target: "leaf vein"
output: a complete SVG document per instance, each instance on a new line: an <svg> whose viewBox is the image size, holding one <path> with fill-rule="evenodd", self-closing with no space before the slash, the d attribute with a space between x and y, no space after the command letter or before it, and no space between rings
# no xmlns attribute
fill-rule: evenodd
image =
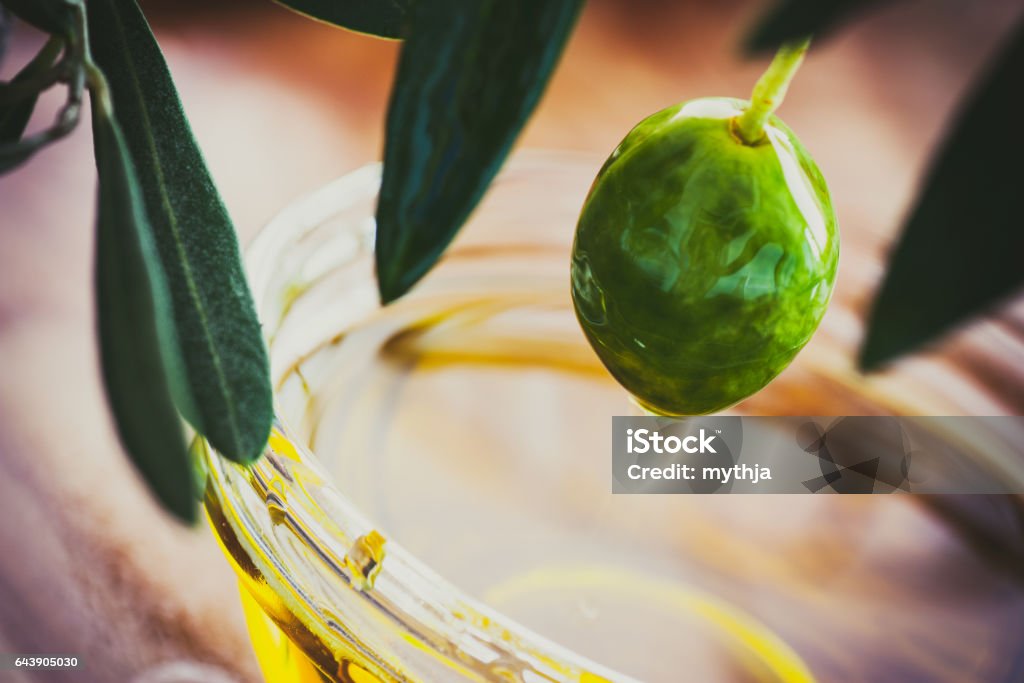
<svg viewBox="0 0 1024 683"><path fill-rule="evenodd" d="M135 87L132 95L137 98L144 121L145 139L151 154L154 170L158 178L157 187L162 204L169 219L169 226L177 253L182 265L183 273L189 296L198 314L201 332L211 358L217 378L217 387L226 403L229 416L230 427L237 448L242 442L238 426L238 416L233 394L225 372L210 329L209 320L194 277L192 265L183 244L177 215L166 191L166 177L155 142L151 134L152 124L147 103L142 95L143 90L134 62L130 59L126 59L127 70ZM127 45L125 25L122 20L120 8L112 1L113 15L117 22L117 28L122 37L122 43ZM179 347L181 342L179 333Z"/></svg>

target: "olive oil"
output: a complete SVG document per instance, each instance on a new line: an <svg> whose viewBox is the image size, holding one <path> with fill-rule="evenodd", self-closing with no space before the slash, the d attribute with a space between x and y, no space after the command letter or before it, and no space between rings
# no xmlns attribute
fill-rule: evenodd
<svg viewBox="0 0 1024 683"><path fill-rule="evenodd" d="M379 169L363 169L287 209L254 244L248 258L261 319L267 324L279 417L288 426L263 459L248 470L210 456L206 510L238 575L253 643L268 680L277 683L392 681L665 682L695 681L925 680L1001 680L994 665L978 668L1016 651L1020 601L990 577L973 581L976 600L958 590L979 571L972 557L940 576L960 544L908 496L612 496L609 478L610 416L637 411L591 349L574 318L568 272L573 226L600 161L564 155L525 155L507 168L442 263L406 297L381 309L373 279L372 228ZM867 383L849 368L850 321L858 319L849 301L835 301L813 341L778 379L734 409L755 414L952 414L971 411L949 370L934 363L909 386L894 379ZM296 499L315 513L294 524ZM910 648L907 643L938 643L940 648Z"/></svg>
<svg viewBox="0 0 1024 683"><path fill-rule="evenodd" d="M641 553L608 556L599 541L610 515L630 522L631 531L607 527L609 538L650 534L656 525L650 511L595 514L573 500L610 503L604 461L589 455L603 447L604 430L580 429L594 417L635 410L587 347L573 320L567 292L554 280L535 280L531 288L509 285L506 291L442 296L396 306L337 336L300 358L281 379L278 396L324 466L364 513L446 577L493 607L585 655L643 674L644 680L671 680L681 660L692 659L690 670L701 680L731 680L735 667L761 680L806 683L813 680L805 665L780 639L721 600L684 584L644 573ZM362 652L339 650L295 615L295 608L273 590L239 543L211 491L207 503L212 521L239 573L246 616L258 657L269 682L397 680L394 671L375 670ZM389 562L384 536L375 531L359 536L342 559L357 590L374 595L374 578ZM661 635L651 641L656 649L668 633L687 633L685 652L645 664L643 645L615 646L642 628ZM283 464L302 461L301 451L276 429L270 445ZM535 681L608 681L602 670L585 670ZM283 499L287 483L272 461L269 499ZM493 664L484 680L529 680ZM571 438L580 442L558 455L542 444ZM275 526L286 526L280 502L267 501ZM452 680L474 680L481 674L451 665ZM674 502L666 499L658 516L669 515Z"/></svg>
<svg viewBox="0 0 1024 683"><path fill-rule="evenodd" d="M358 664L344 652L333 652L321 639L295 616L292 608L268 586L266 581L242 547L223 513L216 496L208 490L205 497L205 506L210 524L214 529L223 551L230 560L238 576L241 602L254 651L267 683L376 683L388 680L373 675Z"/></svg>

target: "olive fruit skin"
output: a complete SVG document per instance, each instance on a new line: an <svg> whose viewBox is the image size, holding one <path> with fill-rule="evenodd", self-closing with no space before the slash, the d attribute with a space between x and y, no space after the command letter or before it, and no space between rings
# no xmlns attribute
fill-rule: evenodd
<svg viewBox="0 0 1024 683"><path fill-rule="evenodd" d="M699 415L719 411L757 392L779 374L810 339L827 309L840 257L837 222L826 184L816 164L789 128L773 115L766 124L764 139L753 145L744 144L734 133L735 120L749 103L724 97L688 101L655 113L636 126L621 142L599 172L586 199L576 231L571 263L571 288L576 315L590 343L608 370L648 411L666 415Z"/></svg>

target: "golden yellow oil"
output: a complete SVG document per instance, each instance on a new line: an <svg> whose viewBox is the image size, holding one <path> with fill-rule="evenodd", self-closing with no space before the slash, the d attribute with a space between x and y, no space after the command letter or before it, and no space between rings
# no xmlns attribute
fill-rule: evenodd
<svg viewBox="0 0 1024 683"><path fill-rule="evenodd" d="M406 547L459 585L486 582L470 592L529 627L587 657L606 656L627 671L638 655L625 645L616 653L614 643L631 641L628 632L642 622L658 633L689 633L692 673L705 680L813 681L809 671L787 645L722 602L637 572L614 571L615 563L575 551L574 538L587 548L604 524L585 510L584 501L605 500L606 482L597 468L582 468L579 477L550 479L573 488L550 493L562 508L566 533L551 542L553 551L541 557L503 541L516 538L535 548L534 531L545 526L529 505L504 507L512 482L507 468L518 459L517 422L503 416L520 414L522 424L540 424L545 402L562 406L566 424L586 424L590 416L630 410L628 399L586 347L560 297L517 292L494 298L478 296L433 305L430 315L409 315L373 339L387 339L378 346L359 342L358 335L339 336L303 358L286 373L279 389L281 401L304 407L295 416L314 447L362 509L397 526ZM209 517L239 576L242 601L253 646L266 680L273 683L393 681L393 676L355 653L336 651L297 618L245 553L211 491L206 497ZM388 439L404 439L416 457L403 459L398 472L387 468L397 462L382 451L367 459L367 428L389 414ZM636 527L629 535L645 538L665 515L660 508L617 517ZM435 497L447 482L458 482L469 499L440 510ZM566 598L604 606L600 625L572 621L590 608L579 609ZM602 448L604 433L596 429L570 457L581 458ZM271 436L272 451L294 461L300 457L285 435ZM481 538L478 525L507 530L507 539ZM640 669L654 680L672 680L671 664L659 670ZM389 482L386 492L373 486L377 466ZM606 680L590 672L578 672L577 680L594 683ZM372 365L374 371L351 377L344 373ZM545 578L530 584L524 599L522 578ZM529 481L515 481L515 490L529 491ZM346 396L358 396L358 404L342 407ZM373 322L383 327L393 323L384 315ZM505 600L513 584L520 599ZM486 402L469 400L476 393L490 397ZM430 440L419 438L429 428ZM483 680L470 673L465 680Z"/></svg>
<svg viewBox="0 0 1024 683"><path fill-rule="evenodd" d="M269 683L381 683L387 679L371 673L355 662L348 653L332 651L321 638L305 626L282 599L268 584L242 548L221 509L215 495L207 491L205 505L208 517L225 554L230 560L238 576L241 602L254 651L265 679Z"/></svg>
<svg viewBox="0 0 1024 683"><path fill-rule="evenodd" d="M1020 597L984 571L912 497L610 496L606 463L609 417L634 410L585 342L572 313L567 270L572 229L596 166L560 157L556 162L523 160L497 184L441 264L413 294L377 311L372 252L373 191L362 176L304 203L304 210L270 226L249 261L265 275L262 316L269 326L274 363L286 369L275 394L283 416L343 490L347 502L385 529L392 541L472 597L572 652L646 681L812 681L811 670L824 681L1011 680L997 673L1019 650ZM983 392L965 391L946 363L867 383L852 371L849 358L859 310L840 293L815 341L777 381L741 405L747 414L834 415L978 413L996 405ZM230 515L231 491L208 492L206 511L236 571L253 646L268 683L392 681L397 677L360 653L327 644L331 632L305 625L273 587L281 577L260 575L269 558L248 556L217 503L220 494ZM451 671L453 680L504 680L495 674ZM873 264L878 255L854 244L852 256ZM602 678L577 671L575 681L601 683ZM304 220L334 210L316 229Z"/></svg>

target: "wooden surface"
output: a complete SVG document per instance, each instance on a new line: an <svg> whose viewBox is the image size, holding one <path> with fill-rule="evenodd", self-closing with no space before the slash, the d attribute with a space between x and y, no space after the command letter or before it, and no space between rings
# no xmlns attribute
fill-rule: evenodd
<svg viewBox="0 0 1024 683"><path fill-rule="evenodd" d="M186 530L165 518L149 499L117 445L101 394L93 333L91 278L94 178L87 121L73 136L0 181L0 507L0 651L77 653L87 661L86 673L29 677L0 671L2 681L215 681L210 669L197 673L174 661L199 661L224 671L229 680L257 681L230 571L206 527ZM244 241L294 197L379 156L383 115L398 45L344 33L303 19L267 3L217 4L146 3L209 164ZM906 206L930 149L962 88L1021 9L1013 2L971 3L938 0L900 3L815 48L781 112L817 159L832 187L845 239L885 246ZM745 95L765 63L737 60L735 45L755 6L742 2L592 2L521 145L608 152L637 120L676 101L704 95ZM844 262L838 288L852 299L866 300L878 277L878 269ZM36 39L23 30L16 36L4 74L28 57ZM988 384L1019 412L1024 406L1020 384L1000 384L997 372ZM38 123L52 115L57 101L46 99ZM1020 304L1003 317L1023 319ZM956 354L956 340L944 352Z"/></svg>

